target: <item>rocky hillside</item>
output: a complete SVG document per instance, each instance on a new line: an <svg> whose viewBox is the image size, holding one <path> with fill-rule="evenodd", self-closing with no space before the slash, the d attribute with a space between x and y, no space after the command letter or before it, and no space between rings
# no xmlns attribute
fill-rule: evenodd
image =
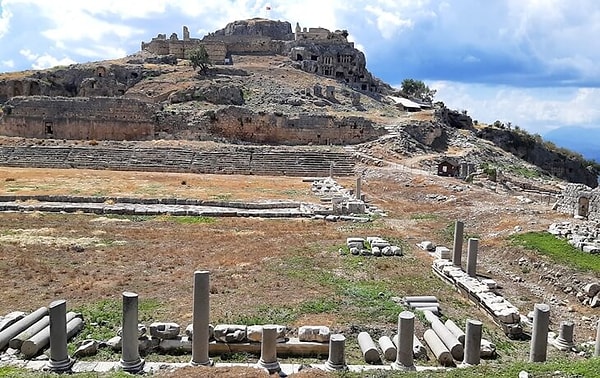
<svg viewBox="0 0 600 378"><path fill-rule="evenodd" d="M541 179L553 176L566 180L596 187L598 172L578 160L551 150L544 144L513 131L474 125L469 116L441 107L414 113L404 112L387 96L395 93L392 87L377 80L377 91L362 90L341 78L307 72L297 60L285 55L232 55L233 65L214 65L204 74L197 73L187 59L179 59L171 55L157 55L142 51L131 56L116 60L81 64L44 70L0 74L0 100L6 117L22 96L47 96L48 101L55 97L115 97L142 101L152 106L155 123L154 139L166 140L213 141L236 143L326 145L330 144L351 145L366 160L403 163L432 170L443 158L495 169L505 174ZM23 143L22 139L3 138L2 143ZM300 128L304 133L295 133Z"/></svg>

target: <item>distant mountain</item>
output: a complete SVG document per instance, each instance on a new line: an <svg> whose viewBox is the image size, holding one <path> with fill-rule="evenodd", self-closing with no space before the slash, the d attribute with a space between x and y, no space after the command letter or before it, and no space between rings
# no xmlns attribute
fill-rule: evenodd
<svg viewBox="0 0 600 378"><path fill-rule="evenodd" d="M550 141L556 144L557 146L566 148L581 154L587 159L592 159L600 163L600 128L565 127L561 127L547 133L543 136L544 140Z"/></svg>

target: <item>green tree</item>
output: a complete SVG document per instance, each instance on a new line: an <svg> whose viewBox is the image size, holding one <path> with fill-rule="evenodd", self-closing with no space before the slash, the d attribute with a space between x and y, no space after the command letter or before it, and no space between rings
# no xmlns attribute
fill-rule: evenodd
<svg viewBox="0 0 600 378"><path fill-rule="evenodd" d="M211 64L209 58L209 56L204 46L200 45L199 47L191 51L189 55L189 60L191 61L193 69L199 69L200 73L206 73L206 72Z"/></svg>
<svg viewBox="0 0 600 378"><path fill-rule="evenodd" d="M401 85L401 89L404 95L428 102L432 102L435 95L436 91L429 88L423 81L419 80L409 79L404 79Z"/></svg>

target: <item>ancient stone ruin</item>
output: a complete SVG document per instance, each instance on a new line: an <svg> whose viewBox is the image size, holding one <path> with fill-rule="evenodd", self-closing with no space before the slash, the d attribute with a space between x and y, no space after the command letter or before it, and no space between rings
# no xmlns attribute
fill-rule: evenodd
<svg viewBox="0 0 600 378"><path fill-rule="evenodd" d="M554 208L560 212L569 214L576 217L583 218L591 220L600 221L600 189L596 188L593 189L583 184L576 184L570 183L565 187L554 207Z"/></svg>

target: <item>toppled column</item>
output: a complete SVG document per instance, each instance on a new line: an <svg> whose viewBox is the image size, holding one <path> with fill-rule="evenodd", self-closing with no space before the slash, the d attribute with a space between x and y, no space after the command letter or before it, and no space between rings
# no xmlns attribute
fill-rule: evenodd
<svg viewBox="0 0 600 378"><path fill-rule="evenodd" d="M414 313L408 311L404 311L399 314L398 319L397 332L398 330L398 342L399 344L397 350L396 361L392 364L392 368L403 370L417 370L414 364L413 351L414 327Z"/></svg>
<svg viewBox="0 0 600 378"><path fill-rule="evenodd" d="M281 370L279 362L277 360L277 352L276 348L277 340L277 325L264 325L262 333L261 350L261 356L257 364L258 367L266 369L270 374L278 372Z"/></svg>
<svg viewBox="0 0 600 378"><path fill-rule="evenodd" d="M365 362L373 364L379 362L380 358L379 353L375 344L370 335L366 332L360 332L358 335L358 343L364 358Z"/></svg>
<svg viewBox="0 0 600 378"><path fill-rule="evenodd" d="M467 274L471 277L476 277L477 258L479 239L475 238L471 238L468 240L467 261Z"/></svg>
<svg viewBox="0 0 600 378"><path fill-rule="evenodd" d="M573 340L574 332L574 323L571 321L562 321L560 324L559 336L554 340L553 345L559 349L564 351L572 349L575 345Z"/></svg>
<svg viewBox="0 0 600 378"><path fill-rule="evenodd" d="M329 355L328 359L325 364L325 368L330 371L341 370L346 370L347 366L345 360L345 343L346 339L343 335L339 334L334 334L330 336L329 343Z"/></svg>
<svg viewBox="0 0 600 378"><path fill-rule="evenodd" d="M453 358L450 352L442 341L438 336L432 329L427 329L424 334L424 339L427 344L435 356L439 363L443 366L453 366L454 362Z"/></svg>
<svg viewBox="0 0 600 378"><path fill-rule="evenodd" d="M69 371L75 361L69 357L67 347L67 332L66 309L66 300L56 300L50 304L49 310L50 344L50 354L49 367L51 371L59 373Z"/></svg>
<svg viewBox="0 0 600 378"><path fill-rule="evenodd" d="M464 347L465 344L465 332L459 327L450 319L447 319L445 323L444 324L448 329L458 340Z"/></svg>
<svg viewBox="0 0 600 378"><path fill-rule="evenodd" d="M14 337L38 321L43 317L48 314L48 307L42 307L37 310L31 313L20 320L14 323L10 326L4 329L0 333L0 350L4 349L13 337Z"/></svg>
<svg viewBox="0 0 600 378"><path fill-rule="evenodd" d="M461 267L462 263L462 252L463 244L464 222L456 220L455 225L454 235L453 254L453 259L452 261L455 266Z"/></svg>
<svg viewBox="0 0 600 378"><path fill-rule="evenodd" d="M358 200L361 200L361 178L359 175L356 180L356 194L355 192L356 197L354 197Z"/></svg>
<svg viewBox="0 0 600 378"><path fill-rule="evenodd" d="M50 342L51 333L49 325L26 340L23 341L21 347L21 353L27 358L31 358L38 354L40 350L46 347ZM80 315L74 312L67 312L65 318L67 325L67 338L74 336L83 326L83 321L80 317Z"/></svg>
<svg viewBox="0 0 600 378"><path fill-rule="evenodd" d="M50 322L49 316L45 316L16 336L12 338L9 342L9 347L15 349L20 349L24 341L30 338L34 335L41 331L45 328L49 326Z"/></svg>
<svg viewBox="0 0 600 378"><path fill-rule="evenodd" d="M547 347L547 341L549 324L550 308L548 304L535 304L534 309L532 335L530 349L530 355L529 362L542 362L546 361Z"/></svg>
<svg viewBox="0 0 600 378"><path fill-rule="evenodd" d="M423 311L426 318L431 324L432 329L448 349L451 353L453 358L457 360L462 361L464 354L464 349L462 345L458 340L452 333L441 321L438 317L434 315L429 311Z"/></svg>
<svg viewBox="0 0 600 378"><path fill-rule="evenodd" d="M388 361L395 361L397 357L397 349L396 347L389 336L381 336L378 341L379 346L383 354L385 359Z"/></svg>
<svg viewBox="0 0 600 378"><path fill-rule="evenodd" d="M600 320L598 321L596 338L594 355L596 357L600 357Z"/></svg>
<svg viewBox="0 0 600 378"><path fill-rule="evenodd" d="M193 327L192 350L192 357L190 364L196 366L212 366L213 362L209 357L209 344L210 328L209 324L210 306L209 300L210 290L210 273L207 271L195 271L194 276L193 303Z"/></svg>
<svg viewBox="0 0 600 378"><path fill-rule="evenodd" d="M480 362L480 353L482 333L482 322L477 320L469 319L468 318L466 326L466 332L464 354L464 358L463 363L469 365L478 365Z"/></svg>
<svg viewBox="0 0 600 378"><path fill-rule="evenodd" d="M140 358L138 346L138 294L131 292L123 292L122 296L123 302L122 325L122 357L120 361L120 365L125 372L136 374L143 369L145 361Z"/></svg>

